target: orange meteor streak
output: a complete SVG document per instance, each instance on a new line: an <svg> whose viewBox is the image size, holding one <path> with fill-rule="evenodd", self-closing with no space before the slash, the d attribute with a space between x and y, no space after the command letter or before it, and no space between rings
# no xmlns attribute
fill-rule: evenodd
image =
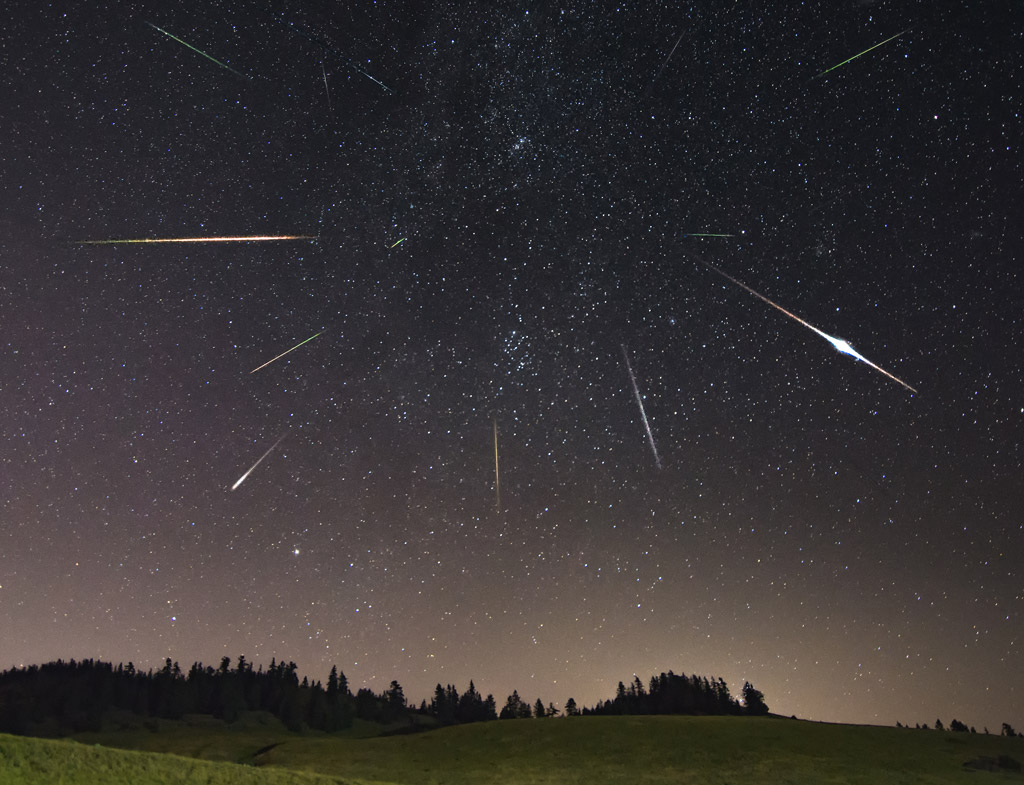
<svg viewBox="0 0 1024 785"><path fill-rule="evenodd" d="M717 273L807 328L829 341L838 351L847 354L868 365L912 392L917 394L917 390L891 373L868 360L854 349L847 341L829 335L794 314L718 268L706 262L698 260L701 264Z"/></svg>
<svg viewBox="0 0 1024 785"><path fill-rule="evenodd" d="M145 244L168 243L198 243L221 242L246 242L267 241L316 240L316 236L300 235L257 235L253 236L229 236L207 237L161 238L118 239L98 240L79 240L77 244L92 244L96 245L113 244Z"/></svg>

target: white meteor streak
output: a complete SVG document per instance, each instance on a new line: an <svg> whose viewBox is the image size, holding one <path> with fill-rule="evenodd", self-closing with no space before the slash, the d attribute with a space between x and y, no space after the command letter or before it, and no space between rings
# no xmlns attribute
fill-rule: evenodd
<svg viewBox="0 0 1024 785"><path fill-rule="evenodd" d="M620 344L625 362L631 382L635 398L638 404L642 420L650 447L655 460L656 467L660 470L662 466L656 447L652 432L643 405L641 397L633 370L631 366L626 348L624 344Z"/></svg>
<svg viewBox="0 0 1024 785"><path fill-rule="evenodd" d="M283 440L287 434L280 437L238 480L234 484L231 489L233 491L237 489L245 480L258 466Z"/></svg>
<svg viewBox="0 0 1024 785"><path fill-rule="evenodd" d="M679 37L665 60L660 67L651 83L651 87L658 80L668 62L671 58L681 42L682 38L685 33L685 30Z"/></svg>
<svg viewBox="0 0 1024 785"><path fill-rule="evenodd" d="M701 264L729 280L758 298L814 332L828 341L841 353L847 354L864 363L916 394L917 390L891 373L868 360L854 349L847 341L831 336L792 313L718 268L706 262L698 260Z"/></svg>
<svg viewBox="0 0 1024 785"><path fill-rule="evenodd" d="M501 509L500 494L500 481L498 455L498 433L496 419L493 420L494 440L495 468L496 482L496 508L499 513Z"/></svg>
<svg viewBox="0 0 1024 785"><path fill-rule="evenodd" d="M325 69L322 60L321 65L323 77L329 109L332 109L331 104L329 88Z"/></svg>
<svg viewBox="0 0 1024 785"><path fill-rule="evenodd" d="M295 350L322 334L323 330L308 338L291 348L259 366L251 371L250 370L250 375L258 371Z"/></svg>

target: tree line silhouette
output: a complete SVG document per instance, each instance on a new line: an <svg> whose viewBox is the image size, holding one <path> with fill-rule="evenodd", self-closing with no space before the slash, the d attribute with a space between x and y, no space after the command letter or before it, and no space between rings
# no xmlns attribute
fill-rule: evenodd
<svg viewBox="0 0 1024 785"><path fill-rule="evenodd" d="M940 718L935 721L934 730L948 730L954 732L977 734L977 732L974 726L968 726L964 723L954 718L950 723L948 727L944 726ZM1000 735L1007 737L1013 738L1024 734L1018 734L1011 724L1003 722L1002 725ZM919 723L914 725L914 729L922 730L927 730L931 727L927 723L921 724ZM896 727L901 728L910 728L909 724L905 725L897 720ZM991 735L987 727L983 729L983 735Z"/></svg>
<svg viewBox="0 0 1024 785"><path fill-rule="evenodd" d="M766 715L769 710L762 693L747 682L742 691L742 704L731 696L730 690L724 680L670 672L651 677L647 690L636 676L628 688L620 681L614 699L599 703L592 709L583 709L582 714L602 715L671 714L733 715L739 714Z"/></svg>
<svg viewBox="0 0 1024 785"><path fill-rule="evenodd" d="M116 710L147 718L181 719L185 714L209 714L231 723L244 711L259 710L271 712L293 731L306 727L329 731L350 727L355 716L386 722L405 710L404 696L396 682L381 696L363 688L352 696L344 674L333 667L326 688L305 678L299 681L296 664L272 661L268 669L255 669L242 655L233 669L229 658L223 658L218 669L196 662L186 673L168 658L161 670L138 671L132 663L116 665L91 659L52 662L44 665L6 671L0 675L0 731L26 735L55 735L101 729L105 713Z"/></svg>
<svg viewBox="0 0 1024 785"><path fill-rule="evenodd" d="M532 705L513 691L499 712L493 695L482 696L472 681L462 695L453 685L438 685L430 702L422 701L418 708L408 704L401 685L395 680L382 694L363 687L352 694L345 674L333 666L326 684L298 677L296 663L273 660L268 668L255 667L241 655L233 668L230 658L224 656L217 669L197 662L186 672L168 658L160 670L138 671L132 663L116 665L91 659L54 662L0 672L0 732L52 736L103 729L105 719L123 727L158 718L180 719L189 714L207 714L231 723L248 711L266 711L279 719L290 730L314 729L329 732L350 728L355 718L381 723L399 732L437 726L505 719L557 717L563 712L538 698ZM763 694L748 683L743 688L743 704L732 698L724 679L677 675L670 671L651 678L647 690L636 676L628 688L620 681L614 698L580 709L572 697L565 703L564 716L623 714L767 714ZM431 718L417 721L415 715Z"/></svg>

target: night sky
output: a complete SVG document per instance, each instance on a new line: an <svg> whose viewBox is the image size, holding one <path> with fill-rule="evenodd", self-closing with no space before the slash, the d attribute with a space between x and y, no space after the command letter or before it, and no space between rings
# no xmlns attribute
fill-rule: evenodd
<svg viewBox="0 0 1024 785"><path fill-rule="evenodd" d="M612 698L618 681L670 670L725 678L735 694L750 679L777 713L838 722L1024 724L1024 422L1021 111L1024 94L1024 10L1019 2L782 4L720 3L377 2L19 3L9 9L0 106L0 668L87 656L157 668L164 658L217 665L221 656L294 660L313 679L338 664L354 688L399 682L417 703L439 683L561 704ZM81 245L85 240L310 234L315 240L234 243ZM915 388L915 394L708 267L748 286ZM317 337L253 374L252 369L319 332ZM893 39L820 77L821 72L895 35Z"/></svg>

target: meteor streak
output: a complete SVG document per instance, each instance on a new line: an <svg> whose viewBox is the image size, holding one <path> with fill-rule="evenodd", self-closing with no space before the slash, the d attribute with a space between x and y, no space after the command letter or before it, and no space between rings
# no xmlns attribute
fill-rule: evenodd
<svg viewBox="0 0 1024 785"><path fill-rule="evenodd" d="M393 92L388 86L368 73L359 66L350 58L340 52L319 38L307 32L292 22L274 16L282 24L286 24L293 29L296 33L309 40L317 44L327 51L335 55L346 62L348 66L358 73L371 80L387 92Z"/></svg>
<svg viewBox="0 0 1024 785"><path fill-rule="evenodd" d="M634 373L631 366L626 348L624 344L620 344L625 362L632 385L634 395L638 405L648 441L654 457L656 466L659 470L663 468L656 448L653 436L644 408Z"/></svg>
<svg viewBox="0 0 1024 785"><path fill-rule="evenodd" d="M253 78L236 70L209 55L159 27L147 21L146 23L151 27L211 61L225 69L239 76L248 79Z"/></svg>
<svg viewBox="0 0 1024 785"><path fill-rule="evenodd" d="M326 72L322 61L321 66L328 104L329 109L332 109L331 104L329 87L327 79Z"/></svg>
<svg viewBox="0 0 1024 785"><path fill-rule="evenodd" d="M847 354L868 365L912 392L917 393L916 389L889 372L870 361L856 351L847 341L833 337L812 325L718 268L706 262L698 260L701 264L722 276L799 323L808 328L831 343L841 353Z"/></svg>
<svg viewBox="0 0 1024 785"><path fill-rule="evenodd" d="M321 331L310 337L265 363L250 371L250 375L272 363L319 336L324 331Z"/></svg>
<svg viewBox="0 0 1024 785"><path fill-rule="evenodd" d="M256 468L283 440L287 434L284 434L235 482L231 489L234 492Z"/></svg>
<svg viewBox="0 0 1024 785"><path fill-rule="evenodd" d="M496 486L496 507L499 513L501 509L500 494L500 481L498 457L498 433L496 421L496 418L493 419L494 441L495 464Z"/></svg>
<svg viewBox="0 0 1024 785"><path fill-rule="evenodd" d="M894 35L877 44L827 69L813 78L819 78L832 71L887 43L904 34L909 31L909 28Z"/></svg>
<svg viewBox="0 0 1024 785"><path fill-rule="evenodd" d="M256 236L231 236L207 237L157 238L119 239L93 240L83 240L76 243L80 245L86 244L97 245L130 244L192 243L231 242L281 241L292 240L315 240L317 236L301 235L290 235L268 236L258 235Z"/></svg>
<svg viewBox="0 0 1024 785"><path fill-rule="evenodd" d="M688 233L683 235L685 237L735 237L735 234L702 233Z"/></svg>
<svg viewBox="0 0 1024 785"><path fill-rule="evenodd" d="M681 42L682 38L686 31L682 32L677 40L677 41L660 67L651 83L651 87L658 80L668 62L671 58Z"/></svg>
<svg viewBox="0 0 1024 785"><path fill-rule="evenodd" d="M399 240L390 246L392 249L396 247L400 244L404 242L407 238L404 237Z"/></svg>

